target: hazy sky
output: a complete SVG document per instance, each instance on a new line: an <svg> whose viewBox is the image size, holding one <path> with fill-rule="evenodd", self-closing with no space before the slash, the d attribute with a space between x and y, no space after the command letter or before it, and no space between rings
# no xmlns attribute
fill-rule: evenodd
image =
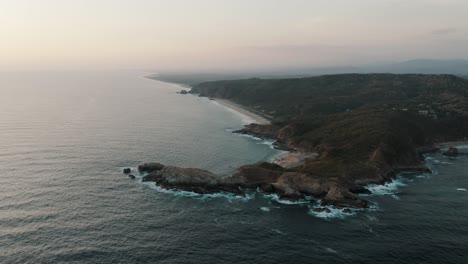
<svg viewBox="0 0 468 264"><path fill-rule="evenodd" d="M268 68L281 66L304 65L324 66L357 64L423 58L468 58L468 0L0 0L0 69L105 69L112 68L208 70L217 69Z"/></svg>

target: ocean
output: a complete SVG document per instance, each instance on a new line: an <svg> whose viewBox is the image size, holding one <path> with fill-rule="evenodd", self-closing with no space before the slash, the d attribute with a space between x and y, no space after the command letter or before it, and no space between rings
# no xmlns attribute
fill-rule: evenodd
<svg viewBox="0 0 468 264"><path fill-rule="evenodd" d="M121 173L124 167L136 168L141 163L155 161L170 165L208 169L221 175L229 175L239 166L262 160L272 160L280 154L269 142L231 133L252 120L205 98L177 94L181 86L147 79L144 73L126 72L37 72L33 73L0 73L0 167L3 172L0 178L0 263L293 263L468 263L468 157L451 159L435 153L426 160L435 173L427 175L408 175L384 186L370 186L374 194L366 197L373 202L372 208L347 215L335 209L330 213L313 212L314 203L292 204L253 192L246 198L224 195L201 195L163 190L151 184L142 184L139 179L132 180Z"/></svg>

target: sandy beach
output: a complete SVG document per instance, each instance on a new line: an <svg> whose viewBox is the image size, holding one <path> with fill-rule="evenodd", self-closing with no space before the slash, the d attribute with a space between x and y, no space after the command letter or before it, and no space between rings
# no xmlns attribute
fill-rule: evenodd
<svg viewBox="0 0 468 264"><path fill-rule="evenodd" d="M221 99L215 99L213 100L225 107L229 108L246 116L254 120L256 123L265 125L271 123L269 120L261 116L250 111L245 107L227 100Z"/></svg>
<svg viewBox="0 0 468 264"><path fill-rule="evenodd" d="M274 162L275 163L283 167L288 169L300 166L304 164L308 160L317 158L318 154L316 153L297 151L293 151L291 152L286 152L282 155L278 156ZM271 122L265 118L248 110L247 108L241 105L232 102L228 100L220 99L213 99L218 103L223 106L232 110L240 113L250 118L259 124L270 124Z"/></svg>

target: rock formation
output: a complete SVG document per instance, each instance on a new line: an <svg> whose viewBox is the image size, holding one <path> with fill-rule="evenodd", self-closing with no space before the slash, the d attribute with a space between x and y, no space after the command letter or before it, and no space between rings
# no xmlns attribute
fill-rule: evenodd
<svg viewBox="0 0 468 264"><path fill-rule="evenodd" d="M459 151L458 148L454 147L450 147L447 151L442 154L449 157L456 157L459 155Z"/></svg>
<svg viewBox="0 0 468 264"><path fill-rule="evenodd" d="M346 185L331 184L327 181L315 179L303 173L290 171L278 165L264 162L253 164L240 167L232 176L225 178L216 175L208 171L194 168L181 168L170 166L165 166L159 163L150 163L139 166L140 173L146 174L142 181L149 182L154 182L163 188L190 191L203 194L221 192L228 192L240 195L244 195L247 190L259 190L265 193L273 193L278 194L280 198L284 199L295 200L303 199L307 196L312 196L319 199L323 199L323 205L333 205L337 207L347 207L364 208L368 205L367 201L352 193Z"/></svg>

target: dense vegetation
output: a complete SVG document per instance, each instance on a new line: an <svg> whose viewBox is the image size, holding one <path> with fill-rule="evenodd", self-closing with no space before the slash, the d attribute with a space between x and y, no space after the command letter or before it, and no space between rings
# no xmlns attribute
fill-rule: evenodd
<svg viewBox="0 0 468 264"><path fill-rule="evenodd" d="M320 152L320 158L305 165L300 170L316 177L332 178L344 181L355 180L382 181L396 168L401 167L416 166L420 161L417 148L428 146L435 142L465 139L468 135L468 80L451 75L427 75L407 74L403 75L385 74L345 74L295 79L254 79L206 82L194 86L191 92L211 97L227 99L243 105L272 119L272 125L264 129L270 131L273 126L276 130L276 139L296 148ZM257 133L263 129L256 127Z"/></svg>

